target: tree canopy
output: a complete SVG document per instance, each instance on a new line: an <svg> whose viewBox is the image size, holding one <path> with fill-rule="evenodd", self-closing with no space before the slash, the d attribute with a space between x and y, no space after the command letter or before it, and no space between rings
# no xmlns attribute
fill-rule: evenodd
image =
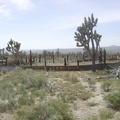
<svg viewBox="0 0 120 120"><path fill-rule="evenodd" d="M91 58L92 58L93 70L94 72L95 70L95 66L94 68L95 64L95 60L97 56L99 47L99 44L102 36L96 32L96 30L93 31L93 29L97 24L98 20L97 18L95 19L93 15L93 14L90 15L92 16L87 18L85 17L84 19L84 23L81 24L83 25L77 28L77 32L75 32L75 37L74 35L75 40L77 43L77 47L84 47L86 51L87 50L88 51ZM91 47L90 45L91 43Z"/></svg>

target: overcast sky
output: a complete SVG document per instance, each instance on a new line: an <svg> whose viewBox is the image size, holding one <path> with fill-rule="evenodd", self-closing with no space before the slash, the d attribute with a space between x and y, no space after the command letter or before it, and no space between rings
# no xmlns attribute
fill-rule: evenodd
<svg viewBox="0 0 120 120"><path fill-rule="evenodd" d="M76 43L74 39L74 32L76 32L77 27L81 25L84 21L84 17L90 17L92 12L93 13L95 18L98 18L98 22L96 27L93 29L96 29L98 33L102 35L100 46L120 45L120 0L0 0L0 48L2 48L6 47L9 40L12 39L17 42L21 43L21 49L50 49L55 48L53 49L62 48L76 48Z"/></svg>

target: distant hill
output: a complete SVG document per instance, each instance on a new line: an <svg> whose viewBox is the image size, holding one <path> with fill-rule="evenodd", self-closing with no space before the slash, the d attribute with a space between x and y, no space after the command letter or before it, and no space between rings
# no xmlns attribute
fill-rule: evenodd
<svg viewBox="0 0 120 120"><path fill-rule="evenodd" d="M111 45L113 46L103 47L104 48L105 48L107 52L114 53L120 52L120 46Z"/></svg>
<svg viewBox="0 0 120 120"><path fill-rule="evenodd" d="M74 52L75 53L84 51L83 50L83 48L78 48L80 47L76 48L68 48L64 49L60 48L59 49L60 52L65 54ZM107 52L114 53L120 52L120 46L116 46L112 45L113 46L102 47L103 50L104 48ZM43 49L32 49L32 53L38 53L39 54L43 52ZM56 52L58 50L56 49L46 49L48 51L52 52ZM30 50L24 50L22 51L26 51L28 54ZM44 49L44 50L45 50L45 49Z"/></svg>

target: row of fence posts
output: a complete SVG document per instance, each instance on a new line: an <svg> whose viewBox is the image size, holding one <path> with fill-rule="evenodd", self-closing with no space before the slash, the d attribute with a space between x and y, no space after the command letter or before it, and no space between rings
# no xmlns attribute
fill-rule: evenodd
<svg viewBox="0 0 120 120"><path fill-rule="evenodd" d="M29 59L30 65L31 67L34 60L35 62L35 57L33 61L32 59L32 53L30 49L30 52ZM69 58L68 53L65 59L64 57L64 66L66 66L68 61L69 61ZM55 63L55 57L56 56L52 55L52 59L53 57L52 62ZM42 56L39 54L39 62L41 63ZM46 57L44 55L44 64L46 67ZM28 62L27 59L27 55L26 58L26 64ZM37 61L37 60L36 59L36 61Z"/></svg>
<svg viewBox="0 0 120 120"><path fill-rule="evenodd" d="M100 70L101 69L105 68L106 64L106 50L104 50L102 55L102 51L99 52L98 58L100 66ZM64 59L64 66L67 66L67 62L69 61L69 56L68 53ZM5 59L2 59L1 63L3 64L1 65L6 65L7 67L8 62L8 58L4 58ZM32 57L32 53L30 49L29 62L31 67L33 62ZM39 54L39 62L41 63L42 56ZM52 62L55 63L55 57L53 54L52 59L53 59ZM45 61L44 59L44 64L46 67L46 57L44 56ZM77 60L77 66L79 66L79 62L81 61ZM26 58L26 64L28 62L27 59L27 55ZM83 56L83 61L84 59L84 54ZM34 60L35 62L35 57ZM37 57L36 60L37 62Z"/></svg>
<svg viewBox="0 0 120 120"><path fill-rule="evenodd" d="M99 52L98 58L100 66L100 69L103 69L103 66L105 69L106 63L106 49L105 51L104 49L103 54L102 56L102 51ZM65 59L64 57L64 66L67 66L67 62L69 61L69 57L68 53ZM32 66L32 61L33 63L32 58L32 53L30 49L30 54L29 58L30 66ZM46 58L44 54L44 64L46 67ZM41 58L42 58L40 54L39 55L39 62L41 62ZM55 62L55 58L53 54L52 59L53 57L53 64ZM77 66L79 66L79 62L81 61L77 60ZM27 56L26 58L26 64L27 62ZM83 58L84 60L84 56L83 54ZM35 62L35 59L34 60ZM37 60L36 59L36 61L37 61Z"/></svg>

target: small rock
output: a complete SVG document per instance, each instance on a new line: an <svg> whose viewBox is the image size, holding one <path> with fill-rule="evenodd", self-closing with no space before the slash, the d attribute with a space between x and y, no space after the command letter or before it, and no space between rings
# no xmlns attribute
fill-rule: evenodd
<svg viewBox="0 0 120 120"><path fill-rule="evenodd" d="M87 80L92 80L89 78L87 78Z"/></svg>

